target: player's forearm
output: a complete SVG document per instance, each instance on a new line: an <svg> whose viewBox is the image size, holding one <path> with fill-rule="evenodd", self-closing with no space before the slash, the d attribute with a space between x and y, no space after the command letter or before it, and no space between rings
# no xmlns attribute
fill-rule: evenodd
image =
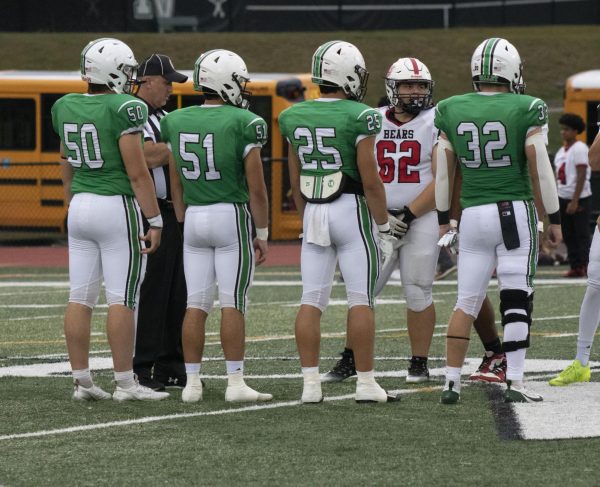
<svg viewBox="0 0 600 487"><path fill-rule="evenodd" d="M250 193L249 206L256 228L268 228L268 197L265 185L264 184L262 190L257 190Z"/></svg>
<svg viewBox="0 0 600 487"><path fill-rule="evenodd" d="M431 181L427 186L408 206L411 211L417 218L435 209L435 181Z"/></svg>
<svg viewBox="0 0 600 487"><path fill-rule="evenodd" d="M144 173L131 179L131 185L139 205L145 217L148 218L154 217L160 215L160 209L159 209L153 182L148 172Z"/></svg>
<svg viewBox="0 0 600 487"><path fill-rule="evenodd" d="M183 222L185 217L185 212L186 206L183 199L183 189L181 181L177 172L176 163L171 155L169 158L169 169L171 193L171 197L176 218L178 222Z"/></svg>
<svg viewBox="0 0 600 487"><path fill-rule="evenodd" d="M369 209L377 225L382 225L388 222L387 204L385 190L383 184L379 179L378 184L376 183L364 186L364 191Z"/></svg>
<svg viewBox="0 0 600 487"><path fill-rule="evenodd" d="M544 140L540 132L527 137L525 144L525 151L529 163L532 178L537 178L539 185L541 197L544 209L548 215L551 223L556 224L560 224L560 218L558 197L555 179L546 149Z"/></svg>
<svg viewBox="0 0 600 487"><path fill-rule="evenodd" d="M591 167L592 171L600 171L600 132L599 132L591 146L588 155L589 163Z"/></svg>
<svg viewBox="0 0 600 487"><path fill-rule="evenodd" d="M68 207L72 198L71 186L72 182L73 174L73 167L65 160L61 160L61 176L63 184L63 189L65 201L66 206Z"/></svg>

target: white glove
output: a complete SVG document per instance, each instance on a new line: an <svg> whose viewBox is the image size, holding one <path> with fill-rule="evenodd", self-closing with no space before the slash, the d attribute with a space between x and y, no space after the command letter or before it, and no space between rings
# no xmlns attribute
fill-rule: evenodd
<svg viewBox="0 0 600 487"><path fill-rule="evenodd" d="M401 240L405 236L409 229L411 222L416 219L415 215L412 212L406 205L401 209L393 208L388 211L388 220L390 224L392 235Z"/></svg>
<svg viewBox="0 0 600 487"><path fill-rule="evenodd" d="M437 244L439 246L448 248L452 254L456 254L458 245L458 231L456 228L452 228L440 238Z"/></svg>
<svg viewBox="0 0 600 487"><path fill-rule="evenodd" d="M390 231L386 232L379 232L379 244L381 255L381 268L383 268L392 256L395 249L395 245L398 241L398 239L392 235Z"/></svg>
<svg viewBox="0 0 600 487"><path fill-rule="evenodd" d="M397 218L389 212L388 214L388 221L390 225L391 233L393 236L399 239L405 236L409 228L409 225L403 221Z"/></svg>

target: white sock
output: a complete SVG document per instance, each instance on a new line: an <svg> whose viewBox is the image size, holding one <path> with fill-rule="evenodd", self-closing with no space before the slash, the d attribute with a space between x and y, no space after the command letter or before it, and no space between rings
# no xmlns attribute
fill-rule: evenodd
<svg viewBox="0 0 600 487"><path fill-rule="evenodd" d="M461 375L462 367L454 367L446 366L446 380L444 390L448 390L450 381L454 382L452 390L456 392L460 393L461 385Z"/></svg>
<svg viewBox="0 0 600 487"><path fill-rule="evenodd" d="M86 388L89 388L93 386L93 381L91 375L90 369L88 368L86 369L76 370L72 370L72 375L74 380L78 381L80 385Z"/></svg>
<svg viewBox="0 0 600 487"><path fill-rule="evenodd" d="M244 362L243 360L241 361L226 361L226 369L228 374L231 374L235 372L240 371L243 375L244 366Z"/></svg>
<svg viewBox="0 0 600 487"><path fill-rule="evenodd" d="M185 370L187 375L198 375L200 372L201 367L201 363L187 363L186 361L185 366Z"/></svg>
<svg viewBox="0 0 600 487"><path fill-rule="evenodd" d="M304 380L304 382L320 382L319 369L318 365L315 367L303 367L301 368Z"/></svg>
<svg viewBox="0 0 600 487"><path fill-rule="evenodd" d="M526 349L522 348L511 352L506 352L507 364L507 369L506 378L514 383L523 379L525 363ZM513 341L525 341L530 330L526 322L513 322L505 325L504 332L504 344ZM507 313L513 311L508 309Z"/></svg>
<svg viewBox="0 0 600 487"><path fill-rule="evenodd" d="M118 387L125 389L132 389L135 385L134 373L132 369L128 371L120 372L114 371L114 377Z"/></svg>
<svg viewBox="0 0 600 487"><path fill-rule="evenodd" d="M357 371L357 382L364 383L371 383L375 382L374 375L374 370L373 370L365 372Z"/></svg>
<svg viewBox="0 0 600 487"><path fill-rule="evenodd" d="M580 312L578 340L577 341L577 353L576 357L584 367L588 364L592 345L600 320L600 290L588 284L585 295L582 302Z"/></svg>

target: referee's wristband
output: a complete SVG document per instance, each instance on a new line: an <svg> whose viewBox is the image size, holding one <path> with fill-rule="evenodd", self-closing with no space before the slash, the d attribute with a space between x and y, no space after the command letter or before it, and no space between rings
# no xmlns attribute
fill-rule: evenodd
<svg viewBox="0 0 600 487"><path fill-rule="evenodd" d="M256 238L260 240L264 240L264 241L268 240L268 227L264 227L266 228L257 228L256 231Z"/></svg>
<svg viewBox="0 0 600 487"><path fill-rule="evenodd" d="M162 215L159 213L156 217L147 218L150 228L161 229L163 228L163 222Z"/></svg>

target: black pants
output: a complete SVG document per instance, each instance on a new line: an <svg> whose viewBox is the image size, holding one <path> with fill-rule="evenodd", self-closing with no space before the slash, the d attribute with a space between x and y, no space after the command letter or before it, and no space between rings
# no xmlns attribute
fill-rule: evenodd
<svg viewBox="0 0 600 487"><path fill-rule="evenodd" d="M581 210L573 214L566 214L566 207L571 200L559 198L561 218L561 226L564 240L568 253L568 259L571 269L587 266L589 258L589 253L591 241L590 232L591 198L587 197L579 200L579 206Z"/></svg>
<svg viewBox="0 0 600 487"><path fill-rule="evenodd" d="M180 376L185 374L181 341L181 330L187 302L187 294L183 266L183 238L179 229L174 212L171 206L161 202L160 207L163 220L163 228L160 246L156 252L148 256L145 278L141 287L137 324L135 354L133 363L135 372L140 376L149 376L154 366L154 376Z"/></svg>

